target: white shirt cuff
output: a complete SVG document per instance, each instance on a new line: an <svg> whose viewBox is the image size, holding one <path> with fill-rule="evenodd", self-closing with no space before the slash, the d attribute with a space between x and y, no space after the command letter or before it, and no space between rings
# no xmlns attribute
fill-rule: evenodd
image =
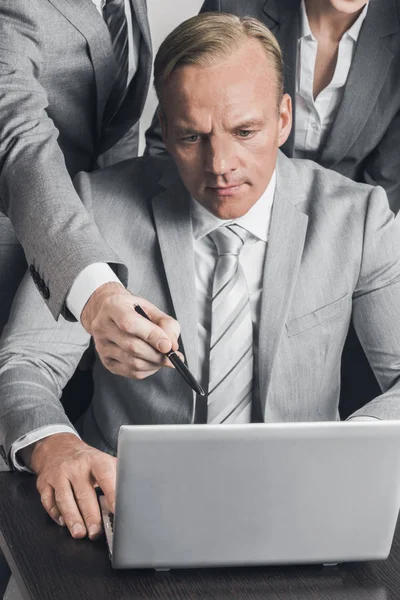
<svg viewBox="0 0 400 600"><path fill-rule="evenodd" d="M82 311L93 292L103 284L111 282L121 283L119 279L107 263L94 263L84 268L79 274L72 285L66 299L66 306L79 322Z"/></svg>
<svg viewBox="0 0 400 600"><path fill-rule="evenodd" d="M80 440L80 437L74 429L65 425L49 425L37 429L19 438L11 445L10 454L11 461L16 470L32 473L32 470L30 469L22 462L17 457L17 453L24 448L46 437L59 433L74 433Z"/></svg>

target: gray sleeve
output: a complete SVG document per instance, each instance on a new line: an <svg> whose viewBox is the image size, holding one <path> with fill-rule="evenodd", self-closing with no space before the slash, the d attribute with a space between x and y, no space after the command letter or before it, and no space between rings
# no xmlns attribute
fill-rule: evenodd
<svg viewBox="0 0 400 600"><path fill-rule="evenodd" d="M19 0L2 0L0 11L0 208L10 219L24 249L28 264L34 266L49 290L48 306L56 319L64 308L65 298L72 283L83 268L94 262L118 263L119 259L104 241L74 189L58 144L58 129L47 113L48 99L46 91L40 83L42 60L40 45L40 17L38 13L38 3Z"/></svg>
<svg viewBox="0 0 400 600"><path fill-rule="evenodd" d="M400 221L394 217L389 208L385 192L379 187L373 189L370 195L364 230L364 238L362 262L357 286L353 296L353 322L358 336L383 392L382 394L357 411L352 416L366 416L384 419L400 419Z"/></svg>
<svg viewBox="0 0 400 600"><path fill-rule="evenodd" d="M21 437L44 426L57 425L72 426L60 402L62 390L74 372L83 353L89 344L90 337L79 323L66 321L62 318L56 323L40 298L28 274L26 274L17 293L8 322L0 342L0 438L4 443L6 455L9 455L12 444Z"/></svg>

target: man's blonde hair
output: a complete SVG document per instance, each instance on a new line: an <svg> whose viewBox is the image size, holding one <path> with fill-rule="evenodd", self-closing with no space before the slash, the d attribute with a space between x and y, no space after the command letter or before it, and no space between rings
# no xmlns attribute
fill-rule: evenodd
<svg viewBox="0 0 400 600"><path fill-rule="evenodd" d="M219 58L227 57L248 39L256 39L261 43L276 73L278 107L280 104L283 93L283 65L281 49L275 37L265 25L255 18L247 17L239 17L231 14L220 12L208 12L193 17L183 22L169 34L160 47L155 58L154 71L154 85L159 101L162 94L162 88L176 67L183 65L197 65L203 67L211 66Z"/></svg>

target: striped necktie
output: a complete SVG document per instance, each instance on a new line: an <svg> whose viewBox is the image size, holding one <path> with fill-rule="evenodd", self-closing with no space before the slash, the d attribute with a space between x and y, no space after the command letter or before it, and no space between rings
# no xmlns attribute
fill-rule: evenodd
<svg viewBox="0 0 400 600"><path fill-rule="evenodd" d="M118 110L123 100L127 90L128 71L129 65L128 30L125 12L125 0L107 0L103 8L103 17L109 30L114 54L116 60L117 66L115 81L107 102L104 113L104 119L105 123L109 123Z"/></svg>
<svg viewBox="0 0 400 600"><path fill-rule="evenodd" d="M239 255L250 233L235 224L221 227L209 234L216 246L219 254L214 276L211 310L211 330L207 423L236 423L251 422L251 413L253 371L253 329L250 308L250 299L246 279L239 262Z"/></svg>

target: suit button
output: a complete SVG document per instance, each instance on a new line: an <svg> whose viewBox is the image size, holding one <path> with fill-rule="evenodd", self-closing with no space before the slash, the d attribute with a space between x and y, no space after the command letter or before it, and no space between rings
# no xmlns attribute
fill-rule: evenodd
<svg viewBox="0 0 400 600"><path fill-rule="evenodd" d="M29 268L30 273L33 275L36 271L34 266L33 265L32 263Z"/></svg>
<svg viewBox="0 0 400 600"><path fill-rule="evenodd" d="M42 294L45 300L48 300L50 296L49 288L45 285L42 291Z"/></svg>
<svg viewBox="0 0 400 600"><path fill-rule="evenodd" d="M34 280L35 285L39 287L40 278L38 273L35 270L32 274L33 282Z"/></svg>

